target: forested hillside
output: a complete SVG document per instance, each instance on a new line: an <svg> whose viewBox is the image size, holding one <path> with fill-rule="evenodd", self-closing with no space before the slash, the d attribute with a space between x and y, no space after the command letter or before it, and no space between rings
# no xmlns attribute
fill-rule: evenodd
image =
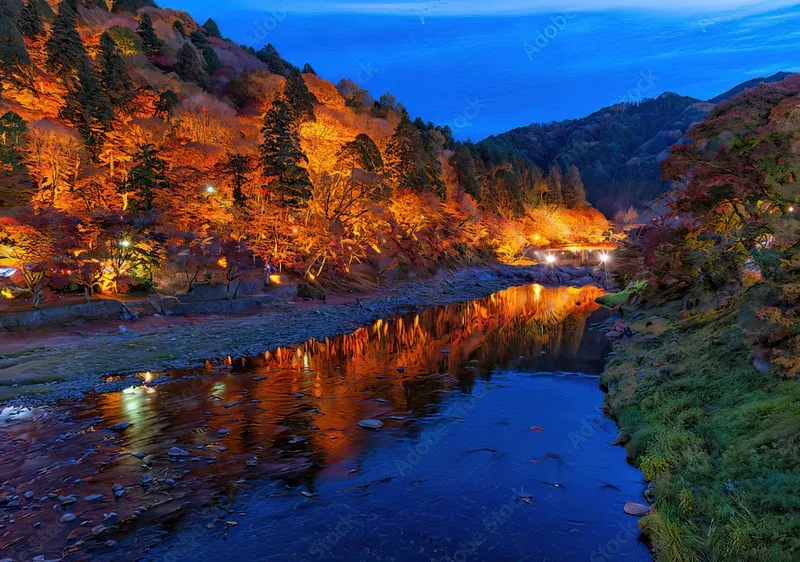
<svg viewBox="0 0 800 562"><path fill-rule="evenodd" d="M116 291L132 286L186 291L199 279L230 280L249 268L288 270L311 280L349 277L376 284L386 275L434 269L443 263L477 259L515 259L528 247L601 241L609 223L587 205L578 169L553 170L548 176L521 156L503 156L479 146L455 142L450 130L411 116L389 92L374 99L350 79L335 85L317 77L309 62L300 67L283 59L271 44L257 51L226 40L212 19L200 26L185 13L156 7L149 1L100 2L67 0L57 4L41 0L2 0L0 15L0 62L2 69L0 108L0 193L3 265L17 269L8 297L22 285L38 297L45 287Z"/></svg>

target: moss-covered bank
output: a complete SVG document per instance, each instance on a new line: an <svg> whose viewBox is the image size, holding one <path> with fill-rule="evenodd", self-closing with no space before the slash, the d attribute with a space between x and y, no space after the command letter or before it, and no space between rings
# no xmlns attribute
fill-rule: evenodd
<svg viewBox="0 0 800 562"><path fill-rule="evenodd" d="M750 560L779 561L800 560L800 380L783 380L757 371L742 338L759 297L753 289L738 300L690 321L679 322L677 308L642 311L629 321L635 335L615 344L615 351L602 377L608 389L607 402L611 414L618 419L629 454L651 483L654 510L640 522L660 561Z"/></svg>

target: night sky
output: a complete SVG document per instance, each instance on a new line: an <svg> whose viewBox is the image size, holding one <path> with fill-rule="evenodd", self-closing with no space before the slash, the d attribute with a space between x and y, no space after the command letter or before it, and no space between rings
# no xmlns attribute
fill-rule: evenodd
<svg viewBox="0 0 800 562"><path fill-rule="evenodd" d="M299 66L308 61L320 76L335 82L342 77L350 77L377 97L389 89L414 117L452 126L456 138L477 140L529 123L581 117L620 100L632 101L670 91L707 100L743 81L781 71L800 71L800 4L778 0L757 1L743 0L564 0L431 0L422 2L291 0L231 0L224 4L207 0L161 0L159 6L186 10L200 23L213 16L224 36L258 48L271 41L284 58Z"/></svg>

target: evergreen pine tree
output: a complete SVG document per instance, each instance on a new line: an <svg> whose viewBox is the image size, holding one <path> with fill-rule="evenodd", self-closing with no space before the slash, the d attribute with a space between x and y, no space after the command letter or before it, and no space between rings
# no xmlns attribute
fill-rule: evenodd
<svg viewBox="0 0 800 562"><path fill-rule="evenodd" d="M135 97L135 90L120 52L113 39L107 32L101 34L99 62L100 66L100 75L102 86L114 107L126 109Z"/></svg>
<svg viewBox="0 0 800 562"><path fill-rule="evenodd" d="M38 9L36 0L29 0L23 8L20 15L17 26L22 35L26 38L32 41L36 41L45 35L45 30L41 15Z"/></svg>
<svg viewBox="0 0 800 562"><path fill-rule="evenodd" d="M290 108L295 114L300 122L316 121L314 110L314 104L318 102L317 98L309 91L301 74L294 73L287 78L284 94L287 102Z"/></svg>
<svg viewBox="0 0 800 562"><path fill-rule="evenodd" d="M173 30L181 39L186 38L186 34L185 29L183 23L179 20L175 20L172 25Z"/></svg>
<svg viewBox="0 0 800 562"><path fill-rule="evenodd" d="M19 150L19 147L27 130L27 125L20 115L9 111L4 114L0 119L0 163L17 169L23 165L23 160Z"/></svg>
<svg viewBox="0 0 800 562"><path fill-rule="evenodd" d="M76 18L75 13L67 1L62 1L58 7L58 13L54 21L49 38L46 43L47 58L46 67L64 82L72 80L82 63L88 56L79 34L76 29Z"/></svg>
<svg viewBox="0 0 800 562"><path fill-rule="evenodd" d="M9 77L15 82L22 85L29 82L28 78L31 70L31 61L22 35L15 24L21 16L19 6L7 2L0 5L0 70L4 75Z"/></svg>
<svg viewBox="0 0 800 562"><path fill-rule="evenodd" d="M586 193L584 185L582 181L580 172L576 166L572 165L567 172L564 181L563 190L564 204L570 208L580 208L586 205Z"/></svg>
<svg viewBox="0 0 800 562"><path fill-rule="evenodd" d="M256 57L267 65L269 71L273 73L278 74L287 78L298 71L295 67L283 59L279 54L276 48L270 43L255 53Z"/></svg>
<svg viewBox="0 0 800 562"><path fill-rule="evenodd" d="M278 99L265 116L262 131L264 141L259 148L261 155L263 175L275 183L274 188L286 206L297 207L311 195L311 184L307 171L300 164L309 161L301 149L296 117L284 101Z"/></svg>
<svg viewBox="0 0 800 562"><path fill-rule="evenodd" d="M214 48L209 45L204 48L203 52L203 56L205 69L207 73L212 73L219 69L223 66L221 61Z"/></svg>
<svg viewBox="0 0 800 562"><path fill-rule="evenodd" d="M438 158L438 150L436 143L425 125L419 119L416 125L410 121L407 112L403 111L400 122L395 132L389 140L386 151L386 168L390 179L397 187L421 193L428 191L433 192L442 199L445 195L445 187L442 177L442 168Z"/></svg>
<svg viewBox="0 0 800 562"><path fill-rule="evenodd" d="M95 155L100 146L102 137L102 130L106 129L113 118L113 110L110 100L101 86L100 79L90 59L87 55L81 62L75 78L68 81L64 107L60 111L61 118L72 123L81 133L90 152Z"/></svg>
<svg viewBox="0 0 800 562"><path fill-rule="evenodd" d="M340 164L346 168L356 168L369 173L380 173L383 171L384 163L379 149L372 139L364 133L360 133L353 141L346 143L338 155L338 160Z"/></svg>
<svg viewBox="0 0 800 562"><path fill-rule="evenodd" d="M250 163L247 157L241 154L228 152L223 168L230 177L230 182L232 186L232 194L235 206L243 207L246 202L246 197L244 194L243 188L247 181L247 175L251 172Z"/></svg>
<svg viewBox="0 0 800 562"><path fill-rule="evenodd" d="M546 182L548 189L548 202L559 206L563 205L563 173L558 163L554 162L549 171Z"/></svg>
<svg viewBox="0 0 800 562"><path fill-rule="evenodd" d="M174 68L179 77L185 81L194 83L205 89L209 89L208 78L198 58L194 48L190 42L185 42L178 52L177 60Z"/></svg>
<svg viewBox="0 0 800 562"><path fill-rule="evenodd" d="M139 24L136 30L137 34L141 37L147 55L154 55L160 52L164 45L163 41L159 38L154 29L152 20L149 14L143 13L139 21Z"/></svg>
<svg viewBox="0 0 800 562"><path fill-rule="evenodd" d="M169 122L174 107L179 103L179 99L176 93L171 90L167 90L160 93L158 102L156 103L154 117L159 117Z"/></svg>
<svg viewBox="0 0 800 562"><path fill-rule="evenodd" d="M305 63L304 67L303 65L302 73L307 74L311 74L316 75L315 71L309 63Z"/></svg>
<svg viewBox="0 0 800 562"><path fill-rule="evenodd" d="M221 34L219 29L216 23L213 19L210 18L201 26L205 29L209 36L221 39Z"/></svg>
<svg viewBox="0 0 800 562"><path fill-rule="evenodd" d="M208 45L208 41L205 33L202 30L198 29L191 32L190 37L189 35L190 40L195 47L199 49L203 49Z"/></svg>
<svg viewBox="0 0 800 562"><path fill-rule="evenodd" d="M150 144L146 144L139 147L139 151L134 156L134 161L138 163L131 169L125 182L120 186L119 191L124 194L133 195L133 201L129 201L128 208L131 212L150 211L153 207L153 203L156 191L170 188L170 183L166 173L166 162L157 157L157 152L154 146Z"/></svg>

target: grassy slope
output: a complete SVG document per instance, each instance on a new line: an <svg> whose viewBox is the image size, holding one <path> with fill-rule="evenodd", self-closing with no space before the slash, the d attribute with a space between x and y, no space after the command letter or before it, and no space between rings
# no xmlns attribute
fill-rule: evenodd
<svg viewBox="0 0 800 562"><path fill-rule="evenodd" d="M602 377L609 390L608 405L629 439L626 449L655 487L655 510L641 521L657 552L657 560L681 561L698 560L800 560L800 382L757 373L741 337L760 295L757 286L736 303L723 310L716 310L689 324L679 325L676 310L649 311L647 319L633 323L634 337L615 346L616 352Z"/></svg>

